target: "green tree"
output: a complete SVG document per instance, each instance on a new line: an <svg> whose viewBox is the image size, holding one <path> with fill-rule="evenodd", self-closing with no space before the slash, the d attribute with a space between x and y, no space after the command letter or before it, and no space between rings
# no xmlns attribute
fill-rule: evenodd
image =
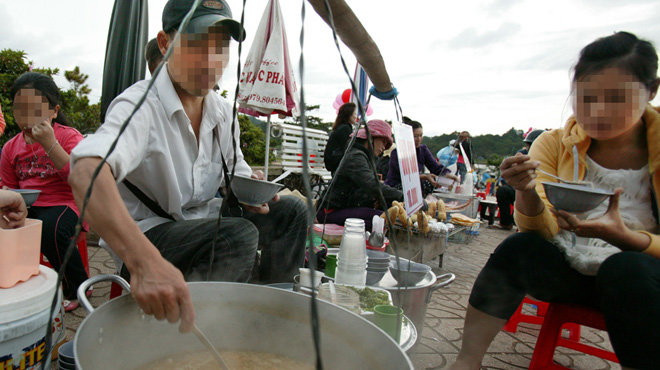
<svg viewBox="0 0 660 370"><path fill-rule="evenodd" d="M247 163L251 165L260 166L264 166L265 148L265 136L263 130L254 124L247 115L239 114L238 119L240 127L240 142L241 150ZM269 157L272 161L272 152Z"/></svg>
<svg viewBox="0 0 660 370"><path fill-rule="evenodd" d="M307 127L309 128L322 130L326 132L329 132L332 126L333 122L324 122L322 118L312 115L306 113L306 117ZM321 105L307 105L305 111L308 112L312 112L319 109ZM302 125L300 120L300 116L293 118L293 122L289 121L285 121L285 123L297 125Z"/></svg>

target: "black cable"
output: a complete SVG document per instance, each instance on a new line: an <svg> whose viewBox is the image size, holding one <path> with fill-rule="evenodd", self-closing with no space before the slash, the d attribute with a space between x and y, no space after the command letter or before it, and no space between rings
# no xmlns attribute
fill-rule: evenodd
<svg viewBox="0 0 660 370"><path fill-rule="evenodd" d="M231 129L233 153L233 161L232 165L231 176L227 173L226 165L220 144L220 139L218 136L218 142L223 163L223 174L225 179L226 191L219 213L213 238L209 261L209 267L206 280L210 281L212 272L215 254L215 250L217 239L221 224L222 216L229 205L230 194L232 193L231 184L235 173L236 161L237 157L236 150L237 145L235 138L237 115L237 99L240 85L241 63L241 56L244 31L244 21L246 0L243 0L243 6L240 21L240 33L238 49L237 74L237 79L235 92L235 96L232 109L232 124ZM232 254L232 247L231 244L229 253ZM266 178L267 181L267 173Z"/></svg>
<svg viewBox="0 0 660 370"><path fill-rule="evenodd" d="M301 112L300 121L302 125L302 153L303 157L302 166L302 176L305 192L308 196L306 197L308 234L307 249L308 260L311 272L311 278L314 282L314 276L317 272L315 266L316 263L313 245L313 238L311 230L315 217L314 207L311 201L311 191L309 169L309 164L307 136L307 123L305 113L306 109L304 95L304 33L305 11L305 0L302 0L301 13L300 52L299 66L300 80L300 108ZM312 284L311 305L311 322L314 345L317 370L323 370L321 354L320 332L319 319L316 294L316 288Z"/></svg>
<svg viewBox="0 0 660 370"><path fill-rule="evenodd" d="M346 155L353 146L357 137L357 133L361 125L364 125L367 138L369 165L375 180L379 182L378 176L375 165L375 158L373 148L373 140L368 126L366 123L366 111L360 99L356 99L357 105L361 116L360 125L357 125L337 168L334 174L338 174L347 156ZM341 63L345 72L349 79L354 96L358 96L355 83L351 76L340 48L337 35L331 8L328 0L323 0L328 14L328 23L331 27L334 41L340 57ZM378 202L385 215L386 224L390 233L393 237L391 240L394 252L397 269L400 269L400 258L396 238L394 234L394 226L387 214L387 205L381 188L378 186L377 195ZM327 191L321 200L320 207L322 207L331 191L337 176L333 176ZM400 290L404 290L404 296L407 292L407 287L403 287L397 286L397 293L399 298L399 302L403 302L403 298ZM402 112L399 104L397 108L398 100L395 96L395 111L398 107L397 119ZM408 267L410 270L410 263Z"/></svg>
<svg viewBox="0 0 660 370"><path fill-rule="evenodd" d="M162 60L154 72L145 92L135 106L131 113L123 123L116 138L112 143L108 151L94 171L91 178L89 187L87 188L80 212L79 219L75 227L75 232L66 252L61 265L56 285L57 288L51 304L50 313L49 317L53 317L57 309L58 291L63 279L65 269L71 257L81 230L86 210L92 191L94 183L107 159L114 151L117 145L119 139L127 127L132 118L144 102L151 88L155 82L156 78L164 67L165 63L169 58L172 52L174 45L180 37L180 32L177 32ZM45 359L52 353L52 334L50 324L46 329L45 343L46 353ZM179 28L184 30L201 0L196 0L182 21ZM41 365L41 370L45 369L46 361L44 360Z"/></svg>

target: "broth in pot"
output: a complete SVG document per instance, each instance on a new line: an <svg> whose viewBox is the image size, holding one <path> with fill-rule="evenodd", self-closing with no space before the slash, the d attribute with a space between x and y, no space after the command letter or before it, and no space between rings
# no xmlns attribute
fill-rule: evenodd
<svg viewBox="0 0 660 370"><path fill-rule="evenodd" d="M271 353L250 351L219 351L228 368L233 370L242 369L279 369L302 370L313 370L315 367L311 364L280 355ZM212 354L206 350L199 350L201 351L188 352L160 359L149 363L138 368L137 370L186 370L209 369L218 368L218 364Z"/></svg>

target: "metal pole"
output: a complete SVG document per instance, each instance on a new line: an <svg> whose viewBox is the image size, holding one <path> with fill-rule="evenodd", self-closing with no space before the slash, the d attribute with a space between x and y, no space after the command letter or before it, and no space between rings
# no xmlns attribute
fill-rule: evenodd
<svg viewBox="0 0 660 370"><path fill-rule="evenodd" d="M267 115L266 136L265 157L264 168L266 182L268 180L269 170L269 153L270 141L271 119L271 115Z"/></svg>

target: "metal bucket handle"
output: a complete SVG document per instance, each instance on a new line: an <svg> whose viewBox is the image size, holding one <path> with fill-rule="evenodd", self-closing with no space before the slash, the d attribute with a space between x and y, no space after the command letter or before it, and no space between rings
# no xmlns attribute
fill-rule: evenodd
<svg viewBox="0 0 660 370"><path fill-rule="evenodd" d="M88 300L86 295L86 291L92 286L97 283L107 281L112 281L117 283L121 285L125 291L130 292L130 287L129 283L118 275L110 274L103 274L94 276L84 281L79 287L77 291L78 300L88 313L92 313L94 310L94 308Z"/></svg>
<svg viewBox="0 0 660 370"><path fill-rule="evenodd" d="M438 282L429 288L425 302L428 304L434 291L440 288L448 285L455 280L456 276L452 273L446 273L437 277ZM448 278L447 279L443 281L439 281L444 278Z"/></svg>

